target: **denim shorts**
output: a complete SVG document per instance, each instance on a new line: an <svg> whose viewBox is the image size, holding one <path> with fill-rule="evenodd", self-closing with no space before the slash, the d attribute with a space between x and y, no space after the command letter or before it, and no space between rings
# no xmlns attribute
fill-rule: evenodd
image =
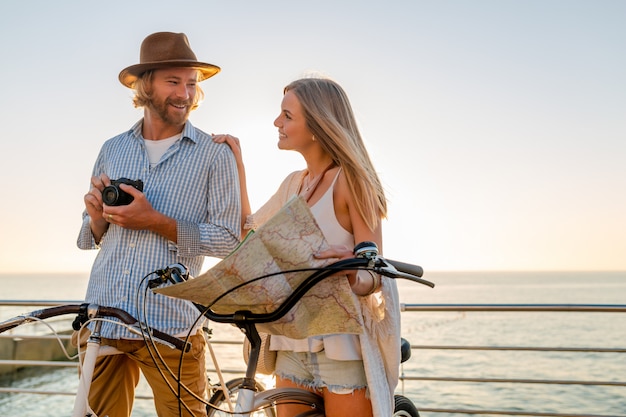
<svg viewBox="0 0 626 417"><path fill-rule="evenodd" d="M318 390L326 388L331 392L337 394L350 394L356 389L361 389L367 387L366 376L362 360L336 360L328 359L323 350L316 353L306 352L278 351L275 374L283 379L287 379L301 386Z"/></svg>

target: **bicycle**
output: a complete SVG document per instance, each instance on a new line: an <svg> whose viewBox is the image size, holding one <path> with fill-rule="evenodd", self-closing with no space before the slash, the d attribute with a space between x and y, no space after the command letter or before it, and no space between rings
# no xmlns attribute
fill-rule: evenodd
<svg viewBox="0 0 626 417"><path fill-rule="evenodd" d="M183 340L159 331L142 325L138 320L122 309L87 303L80 304L68 304L37 310L12 318L0 323L0 333L30 322L40 322L53 317L72 314L76 316L72 326L78 331L80 324L90 321L95 321L95 330L90 334L81 367L78 389L75 399L72 417L84 417L94 415L88 407L87 400L96 360L99 355L107 350L106 346L101 347L101 341L99 330L103 319L111 317L117 318L136 334L150 334L164 344L182 351L188 351L191 345Z"/></svg>
<svg viewBox="0 0 626 417"><path fill-rule="evenodd" d="M91 303L83 303L79 304L67 304L33 311L11 318L0 323L0 333L31 322L43 322L47 319L67 315L76 315L71 327L78 331L84 324L90 321L95 321L97 329L90 335L83 353L84 358L80 365L80 375L78 389L75 398L72 417L97 417L88 407L87 400L89 393L90 382L93 374L96 358L101 355L111 354L113 348L101 345L99 330L101 321L110 318L116 318L134 333L152 339L157 342L185 352L189 350L191 344L162 332L148 327L124 310L118 308L103 306ZM241 384L242 378L237 378L225 381L222 375L210 343L211 329L203 328L207 342L220 382L216 384L212 383L210 378L207 374L207 396L204 400L205 402L219 394L236 392L237 387ZM71 357L59 339L60 346L68 359L75 359L77 356ZM258 381L255 388L260 391L266 388ZM49 326L48 327L56 334L55 330Z"/></svg>
<svg viewBox="0 0 626 417"><path fill-rule="evenodd" d="M214 385L209 384L210 398L207 405L209 416L232 415L239 417L258 416L275 416L274 408L276 404L287 401L296 401L311 406L311 412L306 416L324 416L323 398L306 390L278 388L266 390L255 378L257 363L261 347L261 340L256 327L256 323L266 323L280 319L317 283L339 270L354 269L365 269L393 278L405 278L434 288L433 283L420 278L423 272L420 267L378 257L376 246L366 242L355 246L355 258L342 260L315 271L293 291L277 309L270 313L256 314L249 311L241 311L231 314L219 314L203 306L196 306L207 318L216 322L233 324L243 331L251 346L245 377ZM89 321L95 321L95 328L89 338L82 363L78 390L72 416L77 417L94 416L86 403L96 359L101 352L99 329L104 317L116 317L132 331L152 343L158 342L186 352L191 346L188 342L149 327L123 310L116 308L84 303L65 305L38 310L0 322L0 333L31 321L38 321L61 315L76 314L73 326L76 330ZM158 271L159 277L151 282L154 287L161 282L181 282L190 278L181 265ZM401 395L396 395L394 417L412 417L419 416L418 410L409 399ZM404 361L410 356L410 345L402 343Z"/></svg>

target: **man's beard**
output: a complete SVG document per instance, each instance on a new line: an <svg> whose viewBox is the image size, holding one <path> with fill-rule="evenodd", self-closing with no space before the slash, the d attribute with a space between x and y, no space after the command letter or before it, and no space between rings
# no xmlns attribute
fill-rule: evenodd
<svg viewBox="0 0 626 417"><path fill-rule="evenodd" d="M181 126L186 122L190 112L191 111L190 102L184 101L178 103L174 102L167 98L162 101L158 101L153 98L149 101L148 105L165 123L174 126ZM170 114L170 104L174 104L183 105L187 106L185 113L174 112L174 114Z"/></svg>

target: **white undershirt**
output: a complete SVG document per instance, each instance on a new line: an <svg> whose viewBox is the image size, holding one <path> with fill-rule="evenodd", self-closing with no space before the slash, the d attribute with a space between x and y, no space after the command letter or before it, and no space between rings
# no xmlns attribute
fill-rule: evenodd
<svg viewBox="0 0 626 417"><path fill-rule="evenodd" d="M182 137L182 133L180 133L171 137L159 140L150 140L144 139L144 142L149 159L150 163L150 167L154 167L158 163L162 157L170 147L172 145Z"/></svg>

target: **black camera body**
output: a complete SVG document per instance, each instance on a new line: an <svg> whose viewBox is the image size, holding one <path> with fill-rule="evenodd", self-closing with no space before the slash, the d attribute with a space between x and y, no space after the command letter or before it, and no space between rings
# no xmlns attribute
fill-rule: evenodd
<svg viewBox="0 0 626 417"><path fill-rule="evenodd" d="M129 194L123 191L118 185L124 184L132 186L138 190L143 192L143 180L138 180L134 181L127 178L119 178L121 179L111 181L111 185L104 188L102 192L102 198L104 203L109 206L121 206L130 204L134 198Z"/></svg>

